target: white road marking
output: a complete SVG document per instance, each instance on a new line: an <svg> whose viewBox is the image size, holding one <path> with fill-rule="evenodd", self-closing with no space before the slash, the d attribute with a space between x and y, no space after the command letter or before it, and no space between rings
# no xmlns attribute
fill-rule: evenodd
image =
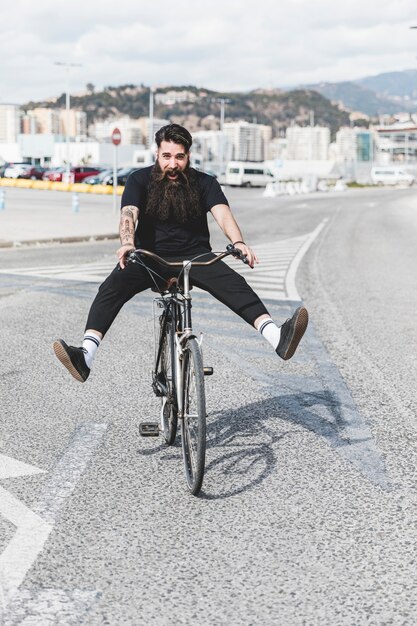
<svg viewBox="0 0 417 626"><path fill-rule="evenodd" d="M45 470L40 469L31 465L27 464L5 455L0 453L0 480L8 478L13 478L22 476L36 474L41 473L45 473Z"/></svg>
<svg viewBox="0 0 417 626"><path fill-rule="evenodd" d="M301 300L295 285L295 276L301 261L310 246L322 230L327 220L325 219L311 233L283 240L279 240L255 246L257 254L261 262L253 270L234 259L226 259L227 263L236 271L242 275L261 298L265 298L282 301L297 301ZM85 264L19 268L0 270L2 274L31 276L41 278L101 283L115 267L115 262L113 258Z"/></svg>
<svg viewBox="0 0 417 626"><path fill-rule="evenodd" d="M29 567L33 563L44 544L51 530L51 526L10 493L0 486L0 515L18 528L15 536L0 556L0 606L4 607L14 594L24 578ZM41 473L46 471L1 454L0 455L0 479L13 478Z"/></svg>
<svg viewBox="0 0 417 626"><path fill-rule="evenodd" d="M0 556L0 605L4 611L16 594L27 573L42 550L66 501L71 495L79 479L85 470L89 461L99 444L107 428L106 424L86 424L78 427L64 453L55 466L44 488L42 497L33 511L6 490L0 486L0 513L11 523L17 527L15 534ZM42 472L42 470L11 459L2 455L1 460L6 459L2 468L1 478L13 477Z"/></svg>
<svg viewBox="0 0 417 626"><path fill-rule="evenodd" d="M0 607L5 608L16 593L27 573L41 551L52 529L53 525L46 522L39 516L2 487L0 487L0 497L1 501L0 514L17 527L15 534L0 556Z"/></svg>

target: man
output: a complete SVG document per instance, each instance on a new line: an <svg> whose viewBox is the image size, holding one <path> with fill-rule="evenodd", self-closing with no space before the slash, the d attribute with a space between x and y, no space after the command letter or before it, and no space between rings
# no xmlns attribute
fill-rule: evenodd
<svg viewBox="0 0 417 626"><path fill-rule="evenodd" d="M89 312L82 347L69 346L62 340L55 341L53 346L56 356L77 381L85 382L89 375L96 352L104 336L124 304L136 294L154 285L155 276L138 264L126 264L126 255L136 248L147 249L168 260L192 259L202 254L205 260L214 257L210 247L207 217L209 210L225 235L246 257L251 268L259 262L253 250L244 242L242 233L231 211L226 198L216 179L190 167L191 134L181 125L170 124L161 128L155 135L157 147L156 163L152 166L135 171L128 178L123 195L120 222L120 235L121 245L117 252L119 263L101 286ZM284 361L292 357L307 327L309 315L304 307L299 307L291 318L280 327L275 324L263 303L242 277L220 260L211 267L192 267L190 277L194 285L207 291L257 329ZM167 279L167 270L150 264L150 268Z"/></svg>

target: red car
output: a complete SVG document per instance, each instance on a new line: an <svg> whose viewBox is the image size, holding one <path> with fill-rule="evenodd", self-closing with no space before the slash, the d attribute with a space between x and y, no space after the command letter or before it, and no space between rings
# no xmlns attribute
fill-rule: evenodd
<svg viewBox="0 0 417 626"><path fill-rule="evenodd" d="M74 183L82 182L86 177L98 174L101 170L101 168L89 166L78 166L70 169L70 174L72 175ZM62 181L63 176L66 171L66 167L59 167L57 168L51 169L45 172L43 176L43 180L48 180L56 182Z"/></svg>

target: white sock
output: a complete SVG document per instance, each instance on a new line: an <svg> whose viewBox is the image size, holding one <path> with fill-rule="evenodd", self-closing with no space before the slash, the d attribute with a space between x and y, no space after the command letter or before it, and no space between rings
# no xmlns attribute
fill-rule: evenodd
<svg viewBox="0 0 417 626"><path fill-rule="evenodd" d="M261 334L270 344L275 350L278 346L280 339L280 328L275 324L273 320L269 317L261 322L260 326L259 326L258 330Z"/></svg>
<svg viewBox="0 0 417 626"><path fill-rule="evenodd" d="M101 342L101 338L96 334L90 331L90 332L85 333L83 341L82 347L84 351L84 358L87 366L91 369L92 364L97 350Z"/></svg>

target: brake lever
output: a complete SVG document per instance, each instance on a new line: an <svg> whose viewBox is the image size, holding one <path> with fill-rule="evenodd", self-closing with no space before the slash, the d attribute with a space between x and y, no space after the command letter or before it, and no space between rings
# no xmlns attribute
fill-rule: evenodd
<svg viewBox="0 0 417 626"><path fill-rule="evenodd" d="M136 258L135 252L132 251L126 255L125 264L125 268L128 264L133 263L138 263L137 256ZM117 266L117 270L120 271L121 271L120 263L118 263Z"/></svg>
<svg viewBox="0 0 417 626"><path fill-rule="evenodd" d="M227 244L226 249L230 254L236 258L240 259L245 264L249 265L249 262L247 256L243 254L240 250L234 247L233 244Z"/></svg>

